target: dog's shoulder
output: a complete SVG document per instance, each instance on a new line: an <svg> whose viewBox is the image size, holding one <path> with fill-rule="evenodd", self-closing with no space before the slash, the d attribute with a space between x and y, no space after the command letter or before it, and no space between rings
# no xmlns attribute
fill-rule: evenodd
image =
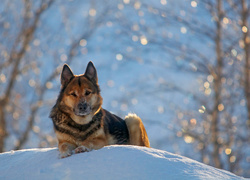
<svg viewBox="0 0 250 180"><path fill-rule="evenodd" d="M66 116L62 111L61 112L57 106L57 104L55 105L54 106L51 111L49 117L52 119L53 123L59 122L64 120L66 117Z"/></svg>

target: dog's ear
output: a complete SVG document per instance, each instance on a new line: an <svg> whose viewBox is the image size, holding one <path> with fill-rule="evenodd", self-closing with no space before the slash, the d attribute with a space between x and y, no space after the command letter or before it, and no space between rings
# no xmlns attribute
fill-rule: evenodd
<svg viewBox="0 0 250 180"><path fill-rule="evenodd" d="M61 85L64 86L67 84L68 84L68 83L73 76L74 78L74 75L70 68L67 64L64 64L61 75Z"/></svg>
<svg viewBox="0 0 250 180"><path fill-rule="evenodd" d="M91 80L92 80L97 83L98 81L97 72L95 68L93 63L90 61L88 64L84 75L90 79Z"/></svg>

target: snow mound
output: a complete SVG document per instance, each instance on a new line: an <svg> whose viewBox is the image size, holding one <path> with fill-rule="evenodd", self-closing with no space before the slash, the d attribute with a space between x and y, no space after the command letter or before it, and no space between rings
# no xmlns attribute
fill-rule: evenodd
<svg viewBox="0 0 250 180"><path fill-rule="evenodd" d="M191 180L200 179L245 179L223 170L217 169L182 156L177 155L164 151L151 148L131 146L108 146L98 150L79 154L75 154L67 158L61 159L58 158L59 153L57 148L29 149L28 150L12 151L0 154L0 179L60 179L124 179L176 179L193 179Z"/></svg>

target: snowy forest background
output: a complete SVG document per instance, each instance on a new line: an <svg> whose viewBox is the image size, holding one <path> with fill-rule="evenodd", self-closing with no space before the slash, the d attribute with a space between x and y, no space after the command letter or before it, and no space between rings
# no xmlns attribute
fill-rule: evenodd
<svg viewBox="0 0 250 180"><path fill-rule="evenodd" d="M52 0L2 0L0 8L0 152L37 147L53 147L57 145L52 126L52 122L48 117L51 108L54 104L60 89L59 74L64 63L69 64L75 74L83 74L89 60L93 61L97 69L104 102L103 107L108 110L122 117L131 111L136 113L143 119L152 147L183 155L218 168L226 169L238 175L250 178L250 40L249 26L250 22L250 2L246 0L99 0L70 0L66 1Z"/></svg>

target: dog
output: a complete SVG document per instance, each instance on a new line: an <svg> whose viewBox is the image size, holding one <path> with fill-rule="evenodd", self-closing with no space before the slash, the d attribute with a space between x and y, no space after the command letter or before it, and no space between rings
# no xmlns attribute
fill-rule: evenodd
<svg viewBox="0 0 250 180"><path fill-rule="evenodd" d="M67 64L64 65L61 74L61 89L56 103L52 109L49 117L52 119L55 133L58 140L58 148L60 152L60 157L64 158L73 154L74 153L88 152L92 150L96 150L108 145L120 144L121 145L133 145L150 147L150 145L145 128L140 118L135 114L130 114L126 116L124 120L117 116L102 108L102 101L103 101L98 83L97 71L91 60L88 64L84 74L78 75L74 75L70 68Z"/></svg>

